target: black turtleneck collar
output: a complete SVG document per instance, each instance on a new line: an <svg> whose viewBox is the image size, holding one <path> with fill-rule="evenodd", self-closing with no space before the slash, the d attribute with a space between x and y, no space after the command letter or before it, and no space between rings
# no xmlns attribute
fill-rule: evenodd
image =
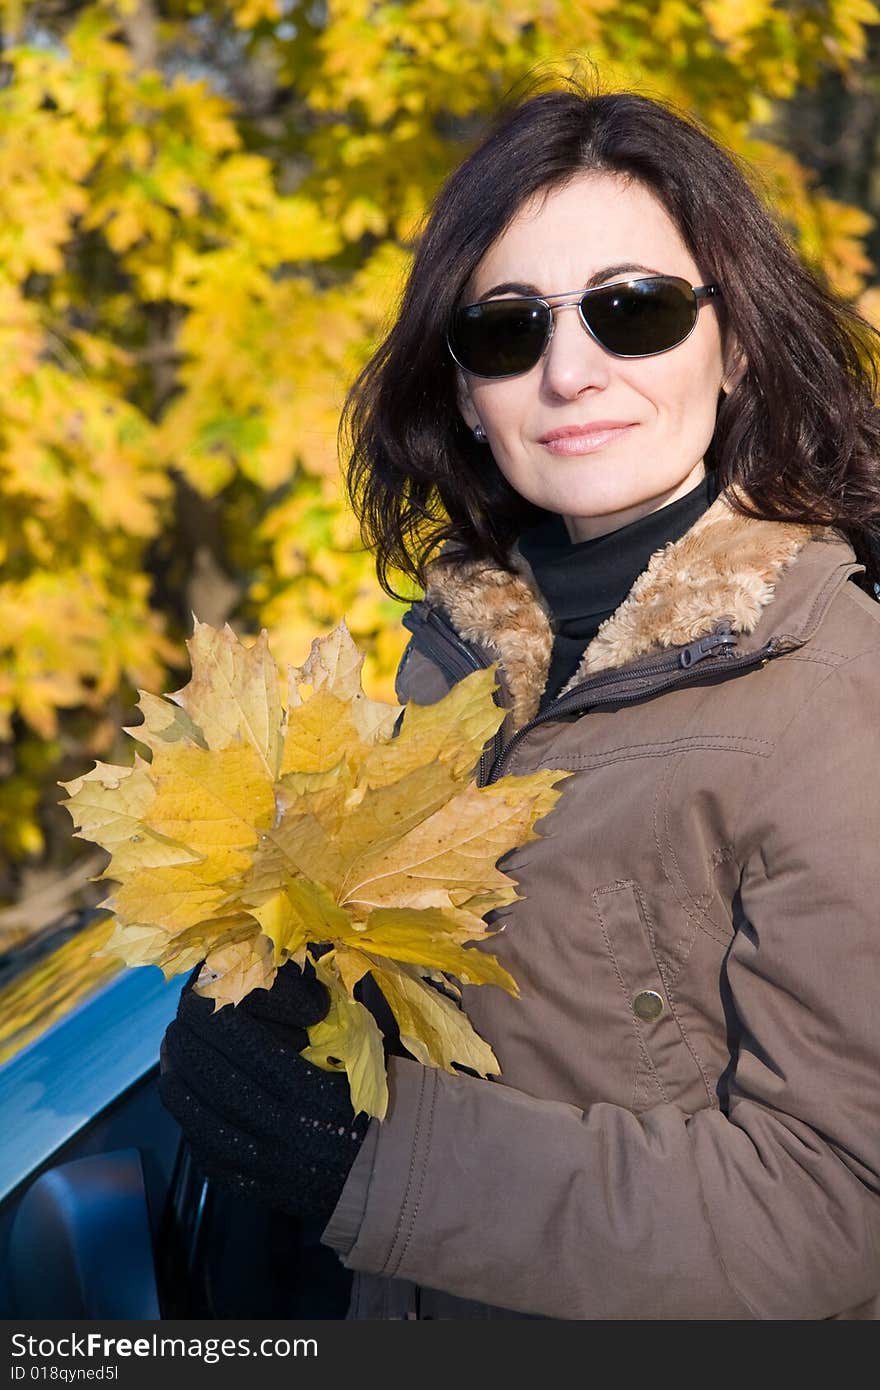
<svg viewBox="0 0 880 1390"><path fill-rule="evenodd" d="M540 590L549 606L555 638L548 679L540 706L542 710L576 670L584 650L603 620L618 608L656 550L684 535L716 498L718 491L715 470L707 470L706 477L684 496L612 532L580 542L571 542L563 517L554 514L521 534L518 547L530 566Z"/></svg>

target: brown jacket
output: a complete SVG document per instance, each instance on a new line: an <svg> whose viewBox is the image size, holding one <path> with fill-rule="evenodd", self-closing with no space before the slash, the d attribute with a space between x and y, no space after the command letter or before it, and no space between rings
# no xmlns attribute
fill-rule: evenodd
<svg viewBox="0 0 880 1390"><path fill-rule="evenodd" d="M491 986L463 988L463 1006L502 1064L497 1081L431 1070L403 1057L389 1062L392 1101L386 1121L373 1123L324 1238L357 1273L350 1317L546 1317L568 1319L880 1318L880 606L848 579L862 569L838 532L742 518L720 496L684 537L660 550L589 646L567 689L533 725L553 643L547 612L521 555L516 575L474 561L432 573L425 598L406 619L414 634L397 675L399 699L432 703L471 667L496 660L508 712L499 742L481 759L481 780L548 767L574 770L538 838L502 861L523 896L494 920L505 929L488 944L522 986L519 1000Z"/></svg>

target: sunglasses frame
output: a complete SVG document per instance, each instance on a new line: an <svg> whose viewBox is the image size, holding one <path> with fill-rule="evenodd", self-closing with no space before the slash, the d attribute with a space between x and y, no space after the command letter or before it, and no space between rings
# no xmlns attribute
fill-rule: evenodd
<svg viewBox="0 0 880 1390"><path fill-rule="evenodd" d="M562 292L546 296L522 296L493 300L483 300L458 307L453 314L487 303L524 304L543 304L549 312L548 327L540 353L532 365L519 371L487 376L465 367L456 356L451 343L451 324L446 333L446 346L454 362L467 375L486 380L501 380L523 375L535 368L546 353L554 332L556 320L556 310L576 306L583 329L603 350L620 359L631 360L660 355L679 346L689 338L697 325L698 312L694 314L692 326L683 337L668 347L645 353L618 353L607 347L597 336L586 319L583 307L584 302L589 296L620 286L630 286L648 281L652 282L673 283L683 287L695 298L697 312L701 303L724 295L718 284L694 286L682 277L667 275L630 277L576 292ZM561 298L561 303L549 302Z"/></svg>

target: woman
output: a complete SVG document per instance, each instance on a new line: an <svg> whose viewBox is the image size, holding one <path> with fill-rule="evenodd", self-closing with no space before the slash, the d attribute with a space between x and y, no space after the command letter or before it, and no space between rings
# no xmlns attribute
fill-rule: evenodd
<svg viewBox="0 0 880 1390"><path fill-rule="evenodd" d="M735 164L699 127L658 103L630 94L591 96L571 87L532 98L507 114L440 192L423 235L396 323L349 398L350 488L384 583L392 566L424 582L426 597L404 619L413 634L398 673L398 698L429 704L474 667L496 661L506 723L480 762L481 781L551 766L573 771L539 838L507 858L522 898L500 914L492 948L521 984L522 998L465 986L462 1005L503 1066L497 1081L427 1069L404 1054L389 1057L391 1105L385 1122L353 1120L344 1082L289 1056L325 1004L313 983L286 968L274 990L218 1014L188 991L167 1040L163 1093L207 1170L224 1182L327 1225L322 1237L357 1274L350 1316L689 1319L880 1317L880 944L876 905L880 898L880 610L874 601L880 474L872 331L803 269Z"/></svg>

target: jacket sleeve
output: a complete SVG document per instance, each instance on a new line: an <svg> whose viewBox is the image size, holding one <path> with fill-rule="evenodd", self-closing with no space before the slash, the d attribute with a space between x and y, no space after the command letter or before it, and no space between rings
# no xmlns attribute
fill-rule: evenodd
<svg viewBox="0 0 880 1390"><path fill-rule="evenodd" d="M434 1071L399 1057L390 1063L391 1107L353 1170L350 1193L361 1206L339 1248L349 1269L399 1277L506 1308L565 1319L823 1319L865 1303L880 1291L880 1176L880 720L876 717L879 672L876 652L832 671L787 727L761 771L739 833L741 877L723 989L735 1039L722 1106L688 1114L668 1102L638 1113L604 1102L586 1108L532 1097L497 1082Z"/></svg>

